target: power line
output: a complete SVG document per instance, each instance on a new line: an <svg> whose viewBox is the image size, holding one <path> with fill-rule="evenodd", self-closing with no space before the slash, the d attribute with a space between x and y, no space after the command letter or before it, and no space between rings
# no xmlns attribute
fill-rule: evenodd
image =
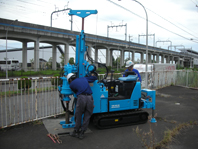
<svg viewBox="0 0 198 149"><path fill-rule="evenodd" d="M40 5L33 3L29 1L21 0L16 0L23 3L24 3L33 5L42 7L44 6Z"/></svg>
<svg viewBox="0 0 198 149"><path fill-rule="evenodd" d="M198 38L198 37L195 36L181 28L170 21L159 15L153 11L147 8L145 9L148 9L150 11L164 20L168 22L174 26L189 34L196 38Z"/></svg>
<svg viewBox="0 0 198 149"><path fill-rule="evenodd" d="M157 24L152 21L148 20L149 22L167 31L171 33L181 37L185 39L193 42L198 43L198 42L191 40L190 39L179 34L169 30ZM137 14L122 6L116 3L111 1L112 0L108 0L108 1L121 8L139 17L142 19L146 19L145 18L139 15L137 15Z"/></svg>

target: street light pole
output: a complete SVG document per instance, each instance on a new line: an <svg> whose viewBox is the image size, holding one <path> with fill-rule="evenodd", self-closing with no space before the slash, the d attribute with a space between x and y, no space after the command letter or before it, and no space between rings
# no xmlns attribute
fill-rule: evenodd
<svg viewBox="0 0 198 149"><path fill-rule="evenodd" d="M148 67L147 69L148 65L148 17L147 12L144 6L139 2L135 0L131 0L134 1L141 5L143 8L145 12L146 16L146 69L145 78L146 76L145 81L145 86L147 89L148 85L148 81L147 83L148 77L147 79L148 75L148 71L147 73L148 69L147 71ZM121 6L119 6L126 10L130 12L132 12L127 9ZM111 0L107 0L116 5L117 5L117 4L111 1ZM122 0L117 0L120 1Z"/></svg>
<svg viewBox="0 0 198 149"><path fill-rule="evenodd" d="M147 89L148 85L148 77L147 79L148 75L148 71L147 73L148 69L147 71L148 67L148 17L147 12L144 6L139 2L135 0L132 1L134 1L141 5L143 8L145 12L146 16L146 65L145 80L145 86Z"/></svg>
<svg viewBox="0 0 198 149"><path fill-rule="evenodd" d="M17 19L12 22L11 23L6 29L6 79L8 79L8 74L7 61L7 40L8 30L9 28L13 23L19 21Z"/></svg>

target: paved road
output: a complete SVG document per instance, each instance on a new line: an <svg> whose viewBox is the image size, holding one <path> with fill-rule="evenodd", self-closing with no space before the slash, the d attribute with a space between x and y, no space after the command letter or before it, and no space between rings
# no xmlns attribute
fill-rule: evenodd
<svg viewBox="0 0 198 149"><path fill-rule="evenodd" d="M171 130L180 124L189 122L198 121L198 115L197 117L198 109L198 90L194 90L180 87L171 86L161 89L157 90L156 104L157 122L156 124L152 124L148 123L139 125L135 125L110 129L99 130L94 127L93 123L90 123L89 128L91 131L91 133L87 133L85 138L82 140L68 136L61 136L60 139L64 142L61 144L56 144L51 141L46 135L48 132L44 125L34 125L30 123L9 128L0 131L0 148L4 149L8 148L33 149L37 148L48 149L90 149L96 149L100 148L105 149L121 149L119 148L128 149L139 149L143 148L140 138L138 138L136 133L133 130L138 128L142 130L142 132L148 132L151 128L154 132L154 137L156 142L160 142L164 136L164 132L169 129ZM179 135L175 137L173 142L169 143L167 146L168 148L177 149L197 149L198 143L198 125L181 130ZM56 129L60 125L56 123L53 127ZM150 142L149 137L146 141ZM152 110L149 110L150 115ZM65 131L69 131L66 128Z"/></svg>

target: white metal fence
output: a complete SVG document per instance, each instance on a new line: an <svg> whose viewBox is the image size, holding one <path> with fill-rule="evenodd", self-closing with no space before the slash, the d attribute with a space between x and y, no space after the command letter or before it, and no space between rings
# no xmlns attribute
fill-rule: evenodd
<svg viewBox="0 0 198 149"><path fill-rule="evenodd" d="M44 78L39 78L17 79L1 79L0 82L0 129L3 128L31 121L42 119L48 117L53 116L64 113L60 100L57 85L58 87L58 78L50 77L42 77ZM198 88L198 72L188 71L180 71L169 71L153 72L148 75L148 88L154 89L159 88L166 86L173 85L177 85L193 87ZM144 87L145 74L142 72L142 87ZM31 84L26 85L25 89L23 89L23 84L25 87L25 81L31 80ZM113 78L116 79L123 75L119 73L120 74L114 74ZM106 75L99 75L99 80L103 78ZM70 109L72 103L70 101Z"/></svg>
<svg viewBox="0 0 198 149"><path fill-rule="evenodd" d="M57 78L46 77L44 78L30 78L22 80L18 79L6 79L0 80L0 92L1 90L0 97L0 128L2 128L27 122L37 120L56 115L63 113L63 111L59 97L59 94L57 86L58 81L56 81ZM26 81L31 81L31 84L26 85L27 86L23 89L23 85L25 85L25 80ZM56 84L57 85L52 85L52 84ZM17 89L20 88L22 89Z"/></svg>

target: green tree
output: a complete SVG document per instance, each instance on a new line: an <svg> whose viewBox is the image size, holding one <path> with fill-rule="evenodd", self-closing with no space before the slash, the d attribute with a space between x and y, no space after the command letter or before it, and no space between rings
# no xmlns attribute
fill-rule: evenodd
<svg viewBox="0 0 198 149"><path fill-rule="evenodd" d="M60 68L60 63L56 62L56 67L59 68Z"/></svg>
<svg viewBox="0 0 198 149"><path fill-rule="evenodd" d="M33 63L34 61L33 57L31 60L30 58L30 63Z"/></svg>
<svg viewBox="0 0 198 149"><path fill-rule="evenodd" d="M74 58L72 56L69 60L69 64L72 64L70 65L74 64Z"/></svg>
<svg viewBox="0 0 198 149"><path fill-rule="evenodd" d="M64 64L64 54L63 54L59 57L61 60L61 62L60 63L63 68ZM74 58L72 56L69 60L69 64L72 64L70 65L74 64Z"/></svg>
<svg viewBox="0 0 198 149"><path fill-rule="evenodd" d="M61 60L61 62L60 63L63 68L64 64L64 54L63 54L59 57Z"/></svg>
<svg viewBox="0 0 198 149"><path fill-rule="evenodd" d="M116 66L116 61L113 55L112 56L112 63L113 67Z"/></svg>

